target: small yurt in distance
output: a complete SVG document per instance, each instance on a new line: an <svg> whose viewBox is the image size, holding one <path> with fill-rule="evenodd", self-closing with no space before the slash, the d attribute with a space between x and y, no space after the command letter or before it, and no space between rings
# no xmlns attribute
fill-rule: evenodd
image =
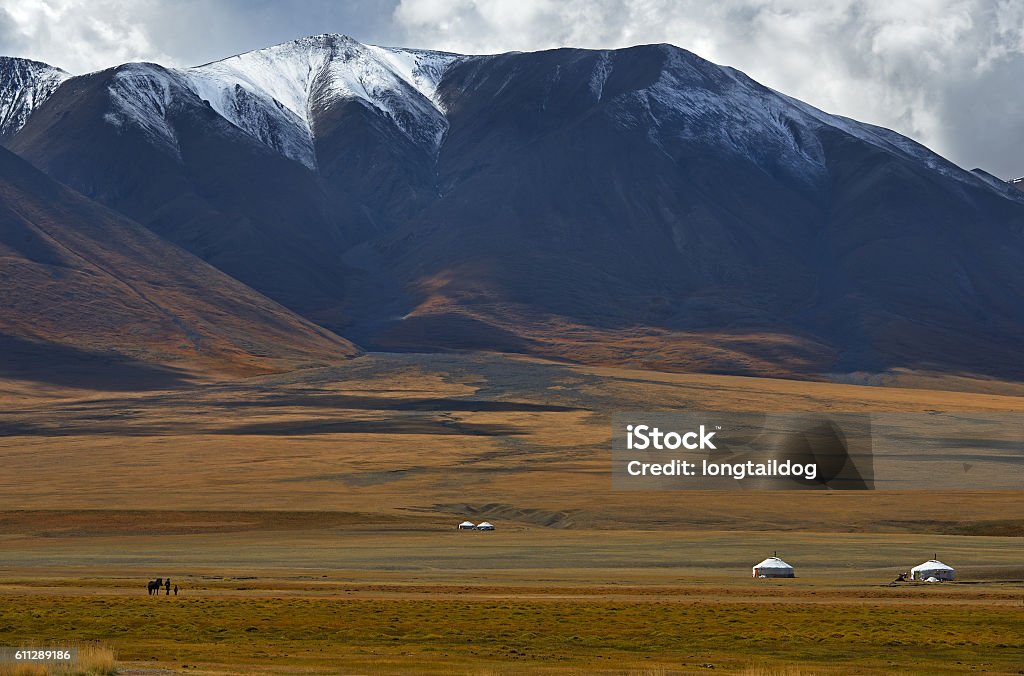
<svg viewBox="0 0 1024 676"><path fill-rule="evenodd" d="M494 531L495 527L488 522L482 522L476 526L477 530L484 531Z"/></svg>
<svg viewBox="0 0 1024 676"><path fill-rule="evenodd" d="M795 573L794 568L781 559L776 556L772 556L753 566L753 578L795 578Z"/></svg>
<svg viewBox="0 0 1024 676"><path fill-rule="evenodd" d="M938 581L952 581L956 579L956 573L955 569L937 560L933 559L912 568L910 574L910 580L927 581L931 578L934 578Z"/></svg>
<svg viewBox="0 0 1024 676"><path fill-rule="evenodd" d="M468 521L464 521L458 525L458 530L474 530L477 526L472 522Z"/></svg>

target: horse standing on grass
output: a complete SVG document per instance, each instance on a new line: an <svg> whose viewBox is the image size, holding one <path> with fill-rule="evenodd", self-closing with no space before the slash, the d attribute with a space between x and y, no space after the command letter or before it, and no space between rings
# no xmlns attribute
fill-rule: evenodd
<svg viewBox="0 0 1024 676"><path fill-rule="evenodd" d="M163 578L158 578L155 580L150 580L147 586L149 595L155 594L159 595L160 589L163 585Z"/></svg>

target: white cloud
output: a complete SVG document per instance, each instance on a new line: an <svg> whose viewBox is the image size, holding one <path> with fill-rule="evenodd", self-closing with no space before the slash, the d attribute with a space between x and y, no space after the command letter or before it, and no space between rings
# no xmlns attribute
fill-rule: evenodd
<svg viewBox="0 0 1024 676"><path fill-rule="evenodd" d="M14 55L37 59L76 73L92 71L131 61L148 60L174 65L172 58L154 46L149 27L138 20L159 6L151 0L141 0L128 6L123 3L102 0L89 2L84 0L6 0L0 11L5 15L0 18L4 50Z"/></svg>
<svg viewBox="0 0 1024 676"><path fill-rule="evenodd" d="M170 66L195 65L306 36L326 32L344 33L366 42L387 44L396 39L392 14L398 0L197 0L1 0L0 5L0 54L33 58L79 74L132 61L151 61Z"/></svg>

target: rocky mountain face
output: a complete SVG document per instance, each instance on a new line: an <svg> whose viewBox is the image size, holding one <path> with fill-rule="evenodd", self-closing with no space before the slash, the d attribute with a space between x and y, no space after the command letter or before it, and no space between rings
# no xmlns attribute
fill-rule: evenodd
<svg viewBox="0 0 1024 676"><path fill-rule="evenodd" d="M904 367L1017 376L1016 347L1024 333L1024 195L982 172L968 172L890 130L827 114L677 47L662 44L607 51L574 50L470 56L364 45L342 35L321 35L183 70L138 63L65 80L19 128L2 128L8 147L60 181L129 217L310 319L372 349L503 349L588 362L741 373L803 376Z"/></svg>

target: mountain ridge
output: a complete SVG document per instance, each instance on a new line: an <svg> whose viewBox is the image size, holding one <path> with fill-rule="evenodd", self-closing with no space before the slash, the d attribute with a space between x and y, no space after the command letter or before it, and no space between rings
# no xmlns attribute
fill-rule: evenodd
<svg viewBox="0 0 1024 676"><path fill-rule="evenodd" d="M780 98L819 122L836 127L889 151L906 153L929 164L931 168L961 180L981 181L974 171L961 168L922 145L890 129L827 112L757 82L734 68L713 63L683 48L667 43L657 43L612 50L599 50L564 47L534 52L511 52L483 55L460 54L438 50L380 46L359 42L344 33L322 33L236 54L195 66L169 68L153 62L131 62L114 67L153 66L183 78L183 84L232 124L288 157L301 161L313 170L315 166L307 156L300 158L260 138L259 132L228 108L245 106L237 101L219 101L213 106L215 97L202 96L215 92L209 81L216 81L221 97L232 97L225 91L241 86L299 118L311 135L315 135L310 122L309 107L316 103L312 98L313 81L337 58L341 48L355 49L355 53L343 54L343 63L370 53L378 57L370 70L386 64L395 80L379 90L385 95L377 99L364 87L352 86L373 72L342 73L349 81L338 86L338 94L380 107L394 119L398 117L384 107L384 100L394 94L395 84L404 85L432 104L437 112L444 116L444 104L437 94L438 84L448 66L460 60L486 60L516 55L570 52L602 55L593 77L602 76L607 81L609 54L631 50L652 48L665 51L678 62L680 54L688 64L694 60ZM266 69L288 70L295 55L304 51L309 59L303 92L295 91L296 82L285 82L277 74L263 79L252 75L260 69L244 62L263 59ZM0 61L25 62L62 75L53 90L66 79L77 77L47 64L15 57L0 57ZM0 115L0 137L13 135L18 129L10 129ZM10 75L0 75L0 83L9 84ZM1017 191L1007 189L1005 195L1017 199ZM41 105L46 99L41 96L34 107ZM299 73L293 72L295 79L303 80Z"/></svg>
<svg viewBox="0 0 1024 676"><path fill-rule="evenodd" d="M640 364L654 367L808 377L825 373L932 367L990 373L1007 369L1015 341L1024 336L1023 194L976 172L969 172L893 131L831 115L672 45L647 45L617 50L562 50L477 56L369 46L328 33L186 69L131 64L65 81L6 144L52 176L127 215L305 316L372 349L505 349L581 361Z"/></svg>

